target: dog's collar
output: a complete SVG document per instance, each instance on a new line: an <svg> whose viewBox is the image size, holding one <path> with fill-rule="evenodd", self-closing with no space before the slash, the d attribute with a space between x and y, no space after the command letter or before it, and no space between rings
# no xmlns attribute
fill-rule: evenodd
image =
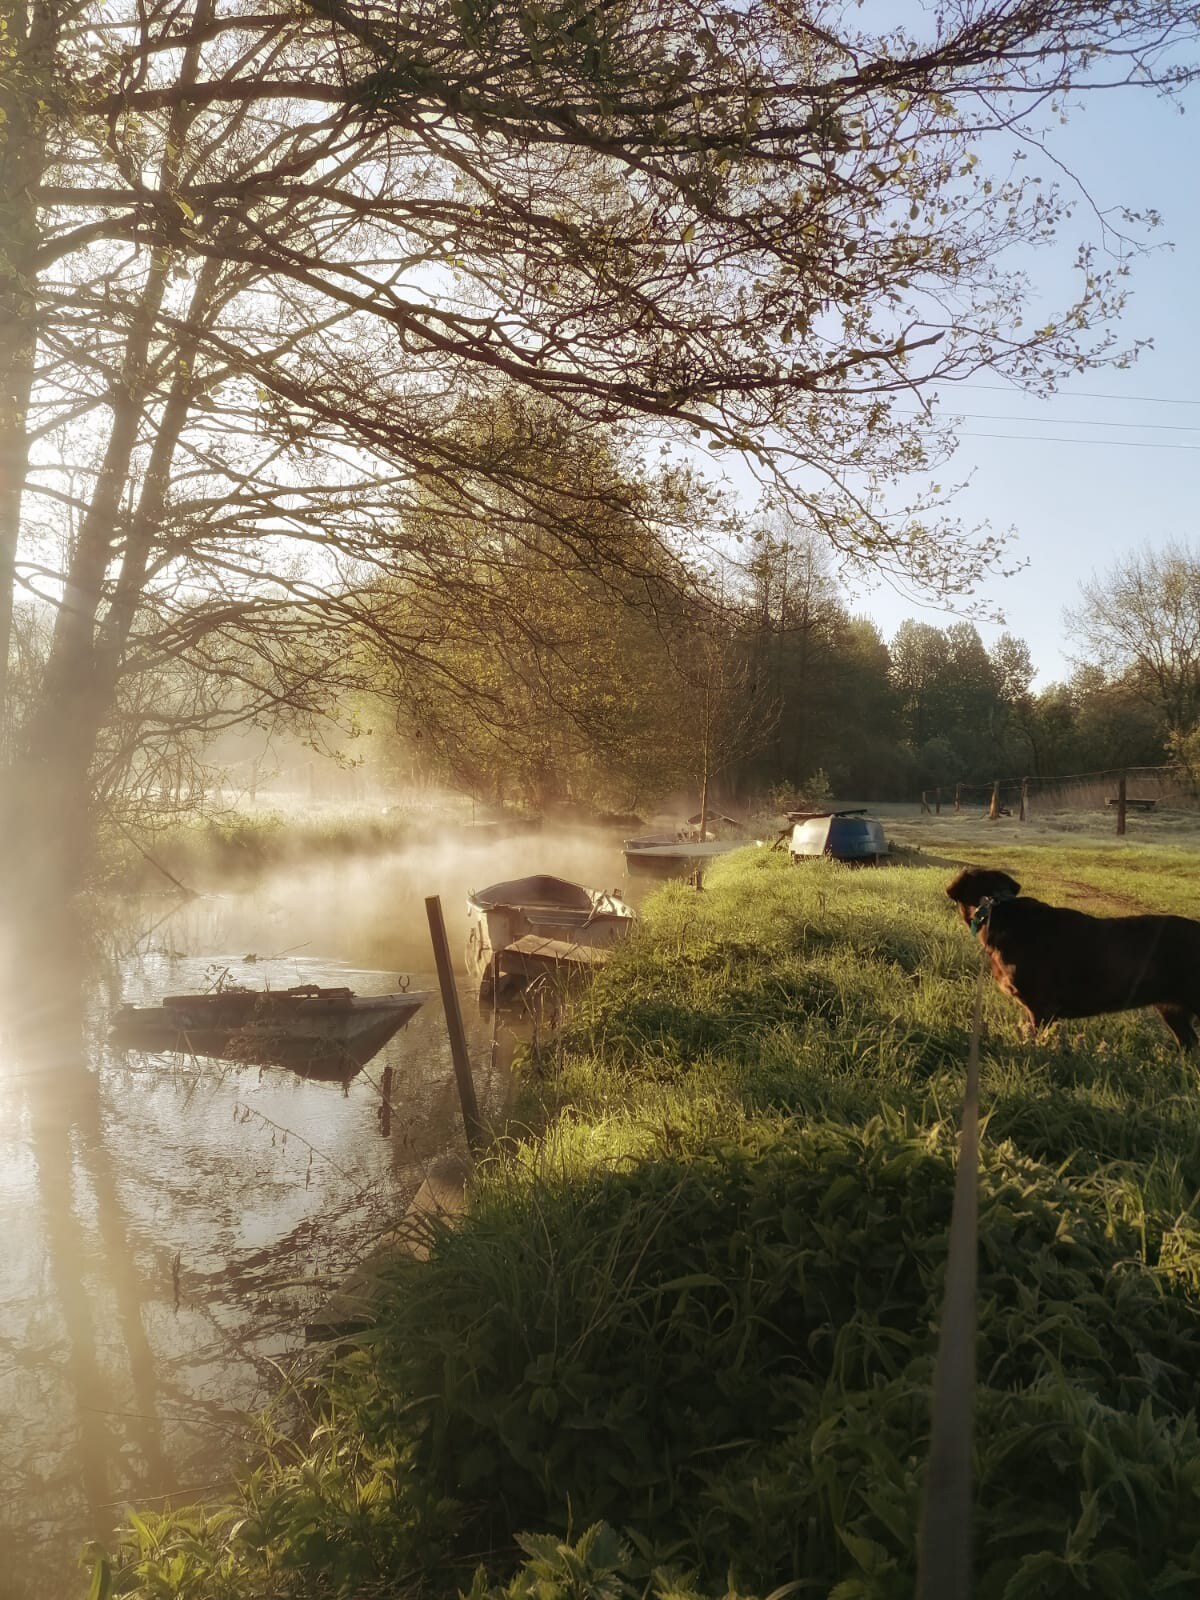
<svg viewBox="0 0 1200 1600"><path fill-rule="evenodd" d="M969 924L971 932L978 933L989 920L994 904L1015 899L1013 891L1003 889L990 896L985 896L978 904Z"/></svg>

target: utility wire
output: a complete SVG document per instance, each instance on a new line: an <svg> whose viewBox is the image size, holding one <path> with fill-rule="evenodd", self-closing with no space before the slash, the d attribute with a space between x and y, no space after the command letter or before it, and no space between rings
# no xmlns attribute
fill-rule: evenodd
<svg viewBox="0 0 1200 1600"><path fill-rule="evenodd" d="M1090 427L1117 428L1131 428L1155 431L1167 431L1200 433L1200 425L1176 425L1110 421L1106 420L1055 416L1037 417L1020 414L982 414L961 412L945 405L943 409L946 417L962 417L971 420L998 421L1026 423L1036 426L1048 425L1080 425ZM920 412L895 412L894 415L918 416L925 415Z"/></svg>
<svg viewBox="0 0 1200 1600"><path fill-rule="evenodd" d="M1074 400L1126 400L1140 403L1166 405L1200 406L1200 399L1175 399L1159 396L1126 395L1103 392L1073 392L1064 397ZM1008 393L1010 395L1023 392L1017 386L1009 384L981 384L949 380L948 387Z"/></svg>
<svg viewBox="0 0 1200 1600"><path fill-rule="evenodd" d="M979 432L962 430L957 437L1018 440L1025 442L1049 442L1101 446L1107 448L1119 447L1173 451L1200 452L1200 445L1159 443L1154 441L1125 441L1098 438L1088 439L1063 436L1029 434L1015 435L1004 433Z"/></svg>

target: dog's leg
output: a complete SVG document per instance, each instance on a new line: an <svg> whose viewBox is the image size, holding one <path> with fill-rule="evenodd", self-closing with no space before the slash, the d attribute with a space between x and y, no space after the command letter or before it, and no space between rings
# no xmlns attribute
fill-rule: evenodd
<svg viewBox="0 0 1200 1600"><path fill-rule="evenodd" d="M1182 1050L1189 1050L1197 1046L1200 1042L1192 1025L1192 1012L1185 1006L1161 1004L1154 1007L1159 1013Z"/></svg>

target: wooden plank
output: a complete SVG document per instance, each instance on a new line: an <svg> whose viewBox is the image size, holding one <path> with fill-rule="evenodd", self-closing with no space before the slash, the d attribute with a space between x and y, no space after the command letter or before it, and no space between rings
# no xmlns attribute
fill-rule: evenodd
<svg viewBox="0 0 1200 1600"><path fill-rule="evenodd" d="M566 967L578 970L592 970L602 965L609 959L610 951L607 947L583 946L562 940L546 938L530 934L516 940L497 953L496 959L502 973L512 976L522 976L559 967Z"/></svg>

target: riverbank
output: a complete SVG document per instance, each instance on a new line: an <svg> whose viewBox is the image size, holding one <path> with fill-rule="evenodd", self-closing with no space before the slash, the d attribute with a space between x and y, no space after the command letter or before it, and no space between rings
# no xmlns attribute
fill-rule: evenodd
<svg viewBox="0 0 1200 1600"><path fill-rule="evenodd" d="M542 820L515 813L491 813L477 818L468 799L444 795L428 805L365 803L314 803L235 807L189 816L139 838L111 827L99 843L94 875L97 886L121 893L159 892L174 887L198 892L244 886L274 871L294 866L369 857L456 838L465 847L539 830Z"/></svg>
<svg viewBox="0 0 1200 1600"><path fill-rule="evenodd" d="M526 1069L523 1126L482 1169L469 1214L457 1228L434 1228L428 1260L397 1262L387 1277L377 1327L282 1410L256 1466L227 1504L133 1519L108 1574L113 1594L219 1600L322 1596L507 1595L766 1594L782 1584L837 1598L909 1596L953 1172L954 1137L978 958L943 897L947 861L915 853L894 869L868 873L756 850L714 864L702 894L670 884L649 902L640 932ZM1015 1007L989 985L985 1006L976 1539L982 1597L1184 1594L1200 1579L1200 1378L1193 1355L1200 1332L1200 1103L1195 1076L1152 1013L1092 1020L1035 1047L1019 1039ZM1179 908L1181 852L1131 849L1121 855L1055 845L1019 865L1030 892Z"/></svg>

